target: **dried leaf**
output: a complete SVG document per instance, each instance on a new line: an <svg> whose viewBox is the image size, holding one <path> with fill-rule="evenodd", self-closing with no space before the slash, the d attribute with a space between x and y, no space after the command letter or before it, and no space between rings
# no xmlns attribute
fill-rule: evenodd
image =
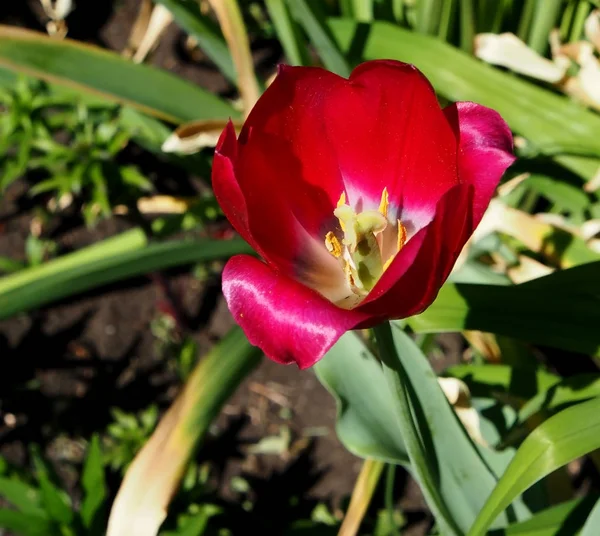
<svg viewBox="0 0 600 536"><path fill-rule="evenodd" d="M134 52L138 49L147 30L153 10L153 5L152 0L141 0L137 16L130 33L127 45L122 52L122 55L129 58L133 56Z"/></svg>
<svg viewBox="0 0 600 536"><path fill-rule="evenodd" d="M456 378L443 378L438 378L439 384L449 402L453 407L459 419L465 428L470 437L476 442L483 446L488 446L481 432L479 415L475 409L471 406L471 397L470 392L467 386L463 381Z"/></svg>
<svg viewBox="0 0 600 536"><path fill-rule="evenodd" d="M47 16L54 21L62 21L73 11L74 7L72 0L40 0L44 11Z"/></svg>
<svg viewBox="0 0 600 536"><path fill-rule="evenodd" d="M557 83L564 78L568 66L546 59L530 48L514 34L510 33L496 34L485 33L475 36L475 55L479 58L488 63L505 67L519 73L552 83Z"/></svg>
<svg viewBox="0 0 600 536"><path fill-rule="evenodd" d="M189 154L193 154L198 152L205 148L214 147L227 123L227 121L221 120L205 120L201 121L196 121L184 124L177 128L165 141L162 146L162 150L167 153ZM234 122L237 131L241 130L241 122Z"/></svg>
<svg viewBox="0 0 600 536"><path fill-rule="evenodd" d="M173 21L173 17L167 8L160 4L156 4L152 11L149 22L143 37L135 53L132 58L134 62L139 63L143 62L147 55L157 46L158 42L168 27Z"/></svg>
<svg viewBox="0 0 600 536"><path fill-rule="evenodd" d="M240 9L236 0L207 0L216 15L232 56L238 79L238 88L244 104L246 117L260 96L260 91L257 81L247 33Z"/></svg>
<svg viewBox="0 0 600 536"><path fill-rule="evenodd" d="M597 10L593 10L587 18L584 25L584 30L586 38L592 43L597 51L600 52L600 10L596 9Z"/></svg>
<svg viewBox="0 0 600 536"><path fill-rule="evenodd" d="M494 335L492 334L479 331L470 331L468 330L463 332L463 334L471 346L481 353L489 362L498 363L501 361L501 351Z"/></svg>
<svg viewBox="0 0 600 536"><path fill-rule="evenodd" d="M552 273L554 269L537 261L530 257L522 255L519 258L519 264L508 269L507 274L513 283L517 284L532 280Z"/></svg>

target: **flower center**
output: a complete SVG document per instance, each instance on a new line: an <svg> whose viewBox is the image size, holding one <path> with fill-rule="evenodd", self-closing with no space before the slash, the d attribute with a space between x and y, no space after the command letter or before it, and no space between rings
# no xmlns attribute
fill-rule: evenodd
<svg viewBox="0 0 600 536"><path fill-rule="evenodd" d="M347 304L348 298L352 298L351 307L362 300L371 290L397 254L405 244L407 236L406 229L399 219L395 225L388 221L388 210L389 202L387 189L384 188L378 210L366 210L358 213L346 203L346 196L343 192L333 213L338 219L343 236L339 236L330 230L325 237L325 244L328 250L332 255L340 260L346 279L353 295L343 300ZM387 244L391 237L393 243Z"/></svg>

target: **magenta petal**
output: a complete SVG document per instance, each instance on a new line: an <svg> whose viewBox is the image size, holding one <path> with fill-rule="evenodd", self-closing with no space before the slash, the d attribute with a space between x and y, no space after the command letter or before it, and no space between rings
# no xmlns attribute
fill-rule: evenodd
<svg viewBox="0 0 600 536"><path fill-rule="evenodd" d="M239 255L229 259L223 273L223 292L230 310L252 344L261 348L268 357L277 362L287 364L295 362L302 369L310 367L326 353L345 331L353 328L367 317L357 312L340 309L314 291L285 276L275 272L263 262L251 256Z"/></svg>
<svg viewBox="0 0 600 536"><path fill-rule="evenodd" d="M498 112L481 105L470 102L459 102L445 108L444 112L459 138L459 153L458 162L460 183L471 183L475 189L473 208L473 224L476 228L484 213L504 172L515 160L513 153L513 139L510 129Z"/></svg>

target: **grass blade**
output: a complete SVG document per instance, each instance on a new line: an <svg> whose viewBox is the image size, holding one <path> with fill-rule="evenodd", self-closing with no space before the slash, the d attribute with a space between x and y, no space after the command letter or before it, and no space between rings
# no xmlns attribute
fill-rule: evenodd
<svg viewBox="0 0 600 536"><path fill-rule="evenodd" d="M310 2L307 0L287 0L288 6L293 16L304 29L310 40L316 49L326 68L344 77L348 77L350 73L350 68L343 54L339 49L328 28L323 15L317 2Z"/></svg>
<svg viewBox="0 0 600 536"><path fill-rule="evenodd" d="M176 0L154 0L161 4L169 10L173 16L176 22L182 29L196 40L203 51L215 64L226 78L232 82L236 83L237 76L230 52L224 39L218 27L211 22L208 18L202 15L198 3L192 1Z"/></svg>
<svg viewBox="0 0 600 536"><path fill-rule="evenodd" d="M286 56L291 65L300 66L310 64L309 53L306 45L301 36L295 21L291 17L285 0L266 0L266 6Z"/></svg>

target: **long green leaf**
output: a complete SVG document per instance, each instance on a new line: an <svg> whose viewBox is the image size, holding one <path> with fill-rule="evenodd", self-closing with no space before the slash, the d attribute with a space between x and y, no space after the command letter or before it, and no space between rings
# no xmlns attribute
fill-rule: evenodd
<svg viewBox="0 0 600 536"><path fill-rule="evenodd" d="M554 273L530 282L510 287L503 286L470 284L444 285L434 303L423 313L407 320L416 332L433 332L477 330L499 334L529 342L595 355L600 352L600 333L597 328L600 322L600 280L597 276L599 263L595 262Z"/></svg>
<svg viewBox="0 0 600 536"><path fill-rule="evenodd" d="M561 534L577 534L577 532L584 524L587 516L595 501L595 496L587 496L585 497L572 500L541 511L537 513L528 520L510 525L505 529L489 532L489 536L557 536Z"/></svg>
<svg viewBox="0 0 600 536"><path fill-rule="evenodd" d="M532 432L524 441L494 490L488 498L467 536L477 536L484 535L497 516L521 494L535 483L555 470L575 459L600 448L600 397L566 409L550 418Z"/></svg>
<svg viewBox="0 0 600 536"><path fill-rule="evenodd" d="M540 147L560 145L578 147L584 139L596 155L600 150L600 116L584 108L579 104L486 64L435 38L406 30L385 22L376 22L369 26L347 20L329 19L328 24L343 51L361 51L360 59L390 58L412 63L424 72L439 93L450 100L459 101L474 101L497 110L515 131L527 138ZM600 164L599 159L570 156L558 156L556 160L587 179L593 177Z"/></svg>
<svg viewBox="0 0 600 536"><path fill-rule="evenodd" d="M127 105L149 114L175 123L205 119L223 119L240 116L234 108L213 94L167 72L147 65L133 63L116 54L100 48L70 40L56 40L37 32L6 26L0 26L0 66L59 84L115 102Z"/></svg>
<svg viewBox="0 0 600 536"><path fill-rule="evenodd" d="M23 270L15 274L0 279L0 318L6 318L17 313L31 309L68 296L120 280L158 270L194 263L229 257L240 252L251 253L250 247L241 240L222 241L208 240L180 240L146 245L146 240L140 230L128 232L125 236L113 238L49 262L41 266Z"/></svg>
<svg viewBox="0 0 600 536"><path fill-rule="evenodd" d="M199 3L195 1L185 0L154 0L166 7L172 14L176 22L183 30L196 39L199 45L206 55L212 60L226 78L236 84L237 77L234 65L229 50L220 30L217 25L213 24L209 18L205 16L200 12Z"/></svg>
<svg viewBox="0 0 600 536"><path fill-rule="evenodd" d="M36 476L40 487L40 497L47 513L51 519L63 525L69 525L72 523L74 516L70 499L67 494L54 483L50 475L50 473L45 463L42 459L37 449L34 449L32 453L33 462L35 467Z"/></svg>
<svg viewBox="0 0 600 536"><path fill-rule="evenodd" d="M536 396L532 398L519 410L517 423L522 423L540 411L551 412L564 406L592 398L600 396L600 377L596 374L582 374L563 379L559 382L547 387L539 392Z"/></svg>

